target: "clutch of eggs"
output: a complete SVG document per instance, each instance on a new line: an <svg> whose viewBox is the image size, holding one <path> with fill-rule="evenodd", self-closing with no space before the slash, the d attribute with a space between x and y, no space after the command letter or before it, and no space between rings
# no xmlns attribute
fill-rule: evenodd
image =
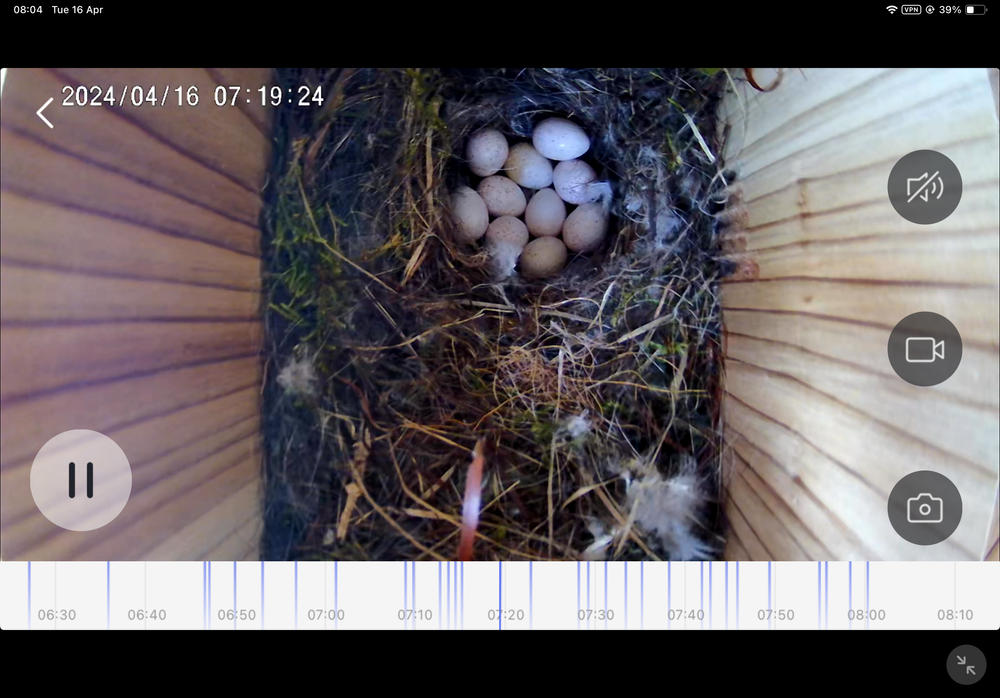
<svg viewBox="0 0 1000 698"><path fill-rule="evenodd" d="M452 193L450 208L456 227L456 238L461 242L472 243L483 238L498 271L508 277L517 263L524 278L541 279L558 274L564 267L570 253L586 253L597 249L605 237L608 221L606 205L598 201L611 189L609 183L597 181L597 175L592 166L580 158L590 149L590 138L578 125L565 118L548 118L535 125L530 142L510 144L499 130L485 127L468 138L465 155L470 171L482 179L476 188L461 186ZM567 204L576 207L567 212Z"/></svg>

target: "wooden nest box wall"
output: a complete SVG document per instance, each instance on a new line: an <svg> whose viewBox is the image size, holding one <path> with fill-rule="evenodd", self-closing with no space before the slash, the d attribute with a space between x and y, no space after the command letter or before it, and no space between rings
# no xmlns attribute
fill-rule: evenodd
<svg viewBox="0 0 1000 698"><path fill-rule="evenodd" d="M743 81L725 99L722 112L729 131L723 159L735 173L723 245L738 267L721 291L727 344L724 414L729 559L773 560L960 560L997 559L998 399L1000 392L998 174L997 74L995 70L784 69L774 90L762 93ZM894 485L909 472L932 469L950 479L961 492L963 512L959 527L947 541L924 548L904 541L889 524L886 501ZM964 347L960 366L948 380L931 388L911 385L895 374L886 353L890 332L903 317L925 310L945 316L958 328ZM935 225L913 224L899 215L889 201L886 184L893 165L908 152L937 149L957 164L963 183L961 202L952 214Z"/></svg>
<svg viewBox="0 0 1000 698"><path fill-rule="evenodd" d="M724 419L727 559L997 559L997 491L1000 426L998 160L996 70L785 70L774 90L759 93L737 71L721 109L727 137L724 166L735 173L722 243L736 270L723 284L726 361ZM34 560L256 559L261 531L260 407L262 334L259 212L271 151L271 110L257 107L82 107L51 110L52 129L35 112L66 85L196 85L204 102L219 85L268 85L269 69L11 69L0 97L0 486L1 557ZM120 516L97 532L76 533L53 526L34 506L26 477L39 446L60 431L81 428L107 433L128 453L133 472L132 496ZM906 473L930 469L948 476L963 493L963 521L948 542L919 551L895 534L886 517L886 497ZM901 156L918 149L939 149L957 164L965 185L958 209L938 225L914 225L896 214L886 195L887 173ZM908 385L895 374L886 356L887 337L898 320L919 310L941 313L959 328L965 352L953 377L930 389Z"/></svg>
<svg viewBox="0 0 1000 698"><path fill-rule="evenodd" d="M267 85L270 70L10 69L0 100L0 353L3 379L0 388L0 517L3 559L68 560L144 560L256 559L261 531L259 429L261 358L259 197L270 162L271 109L214 107L213 92L218 84ZM133 477L131 497L119 517L97 531L72 532L54 526L35 508L26 475L40 446L57 433L71 429L93 429L117 441L130 460ZM51 129L34 112L50 98L64 99L63 85L168 86L197 86L202 107L178 106L173 99L163 106L47 108Z"/></svg>

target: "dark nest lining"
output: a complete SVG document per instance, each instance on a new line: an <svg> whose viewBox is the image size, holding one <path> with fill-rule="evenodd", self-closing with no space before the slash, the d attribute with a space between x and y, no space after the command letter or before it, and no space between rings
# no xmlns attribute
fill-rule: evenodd
<svg viewBox="0 0 1000 698"><path fill-rule="evenodd" d="M277 116L274 163L264 212L267 357L263 404L265 459L264 559L454 559L461 531L464 490L473 446L482 439L485 462L475 559L706 559L721 552L724 528L719 502L721 361L716 218L726 184L716 161L716 106L726 76L710 71L673 69L363 70L278 70L282 85L322 85L326 104L315 109L284 107ZM478 183L461 161L466 137L478 127L496 126L513 141L528 139L535 122L552 115L569 117L589 132L593 146L585 157L615 191L608 238L597 252L572 258L564 273L546 281L492 280L487 257L478 247L455 244L445 203L455 185Z"/></svg>

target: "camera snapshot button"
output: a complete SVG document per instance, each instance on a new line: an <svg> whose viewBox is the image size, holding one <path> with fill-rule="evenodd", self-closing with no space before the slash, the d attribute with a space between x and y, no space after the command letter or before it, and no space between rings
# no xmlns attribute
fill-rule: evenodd
<svg viewBox="0 0 1000 698"><path fill-rule="evenodd" d="M925 470L911 473L902 478L893 488L888 499L888 515L891 525L902 538L916 545L931 545L942 542L954 533L962 517L962 501L959 491L949 479L937 472Z"/></svg>

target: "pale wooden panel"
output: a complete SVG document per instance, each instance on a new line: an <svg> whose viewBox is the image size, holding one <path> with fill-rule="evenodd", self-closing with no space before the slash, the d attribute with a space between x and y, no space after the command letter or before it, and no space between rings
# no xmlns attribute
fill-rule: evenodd
<svg viewBox="0 0 1000 698"><path fill-rule="evenodd" d="M877 422L833 396L825 395L790 377L754 367L734 359L727 359L726 389L728 394L753 409L768 416L784 428L783 443L767 445L769 452L776 458L801 458L801 443L810 444L828 460L854 474L854 480L846 483L850 491L825 488L820 490L825 497L854 498L866 502L866 537L897 538L886 516L885 505L889 492L899 479L923 465L950 478L963 494L963 521L948 541L920 553L935 557L953 547L967 555L979 555L992 510L992 491L997 475L984 464L976 468L936 444L911 438L893 425L892 420L900 416L883 410L884 420ZM879 410L878 384L872 387L872 412ZM858 526L860 513L843 519Z"/></svg>
<svg viewBox="0 0 1000 698"><path fill-rule="evenodd" d="M132 322L87 324L78 326L45 326L11 327L4 329L4 352L0 359L0 370L4 378L0 388L0 399L23 398L46 391L81 383L91 385L125 376L156 371L167 368L219 360L247 354L260 345L263 329L257 320L229 322Z"/></svg>
<svg viewBox="0 0 1000 698"><path fill-rule="evenodd" d="M781 496L778 490L770 484L769 479L758 474L753 465L742 457L741 452L747 452L743 446L750 446L748 442L739 448L731 448L733 463L733 487L729 488L735 499L739 499L735 494L745 485L758 497L768 512L782 524L787 532L794 550L800 559L828 559L832 553L812 535L800 512L803 507L799 502L793 501L791 507ZM796 493L797 487L791 478L785 478L788 490ZM737 440L743 438L735 435ZM809 502L806 507L814 503Z"/></svg>
<svg viewBox="0 0 1000 698"><path fill-rule="evenodd" d="M857 492L860 479L856 473L821 451L808 441L769 417L747 406L731 396L726 396L726 437L743 460L763 479L769 483L780 497L803 521L805 526L832 554L830 559L878 559L894 551L894 540L863 539L857 531L882 524L884 508L879 508L880 495L867 486ZM780 459L766 449L774 449L774 443L790 451L792 455ZM778 525L772 519L758 522L763 531ZM853 491L850 497L830 497L830 492Z"/></svg>
<svg viewBox="0 0 1000 698"><path fill-rule="evenodd" d="M729 492L730 500L747 522L775 519L781 523L779 513L771 509L751 486L742 472L730 481ZM768 559L789 560L799 560L808 559L806 554L786 526L772 525L769 530L767 545Z"/></svg>
<svg viewBox="0 0 1000 698"><path fill-rule="evenodd" d="M736 538L742 548L746 551L746 556L742 559L753 560L765 560L776 559L771 553L748 521L740 505L734 501L731 493L727 493L726 506L728 521L731 530L730 535Z"/></svg>
<svg viewBox="0 0 1000 698"><path fill-rule="evenodd" d="M728 309L726 313L727 337L744 336L799 349L888 378L898 379L887 358L887 334L893 327L856 323L798 313L765 313L763 320L760 312ZM989 366L994 355L992 347L975 346L965 342L963 348L963 365L947 382L925 389L933 394L945 396L950 400L995 411L1000 405L1000 378L995 371L979 371L974 369ZM896 388L903 389L913 386L903 385Z"/></svg>
<svg viewBox="0 0 1000 698"><path fill-rule="evenodd" d="M95 532L70 533L55 527L34 510L10 528L26 548L19 554L36 559L102 559L101 551L114 551L114 555L142 558L143 546L150 547L170 537L173 531L166 510L175 501L190 499L191 503L211 506L200 493L204 483L220 473L234 467L242 467L251 472L252 440L256 440L259 427L259 418L252 416L191 443L187 443L157 459L146 463L134 464L133 492L124 510L113 522Z"/></svg>
<svg viewBox="0 0 1000 698"><path fill-rule="evenodd" d="M126 105L121 112L135 123L186 155L199 159L252 191L259 191L263 185L266 170L269 164L270 142L262 137L260 130L238 107L216 107L213 94L217 84L207 70L180 68L65 68L54 71L62 78L82 85L139 85L147 88L155 86L161 92L164 87L183 87L185 92L190 85L198 88L199 106L178 105L175 92L163 105L135 108Z"/></svg>
<svg viewBox="0 0 1000 698"><path fill-rule="evenodd" d="M236 182L191 156L180 151L129 119L128 108L99 106L63 107L65 81L47 69L14 69L8 71L3 102L4 126L89 162L114 171L250 225L256 225L262 203L256 191ZM36 110L51 97L55 99L44 112L55 127L50 129L36 115ZM243 122L245 117L236 108L222 112L234 125Z"/></svg>
<svg viewBox="0 0 1000 698"><path fill-rule="evenodd" d="M737 534L731 532L727 535L723 555L724 559L730 561L752 560L750 554L742 544Z"/></svg>
<svg viewBox="0 0 1000 698"><path fill-rule="evenodd" d="M811 215L793 215L772 220L764 217L767 209L755 205L751 208L742 207L746 214L746 226L728 233L726 241L735 251L764 250L793 247L809 250L810 246L831 242L840 243L855 239L872 240L904 235L911 239L929 237L944 240L951 236L979 232L995 224L993 207L988 197L974 196L962 199L962 217L951 216L928 229L915 230L913 225L900 216L881 199L858 203L848 208L831 210ZM987 182L976 185L971 189L988 189L991 185ZM779 215L789 211L778 211ZM966 184L965 191L970 189Z"/></svg>
<svg viewBox="0 0 1000 698"><path fill-rule="evenodd" d="M986 538L985 548L987 552L983 559L998 561L998 550L1000 550L1000 489L995 496L992 524Z"/></svg>
<svg viewBox="0 0 1000 698"><path fill-rule="evenodd" d="M103 432L117 426L199 403L248 386L254 382L260 364L256 356L163 371L148 375L46 394L31 400L19 400L4 408L0 420L0 445L3 449L3 463L15 463L33 457L38 448L55 433L73 428L89 428ZM53 432L53 426L63 427Z"/></svg>
<svg viewBox="0 0 1000 698"><path fill-rule="evenodd" d="M721 104L720 115L723 123L730 127L730 134L725 146L724 154L728 162L744 150L750 153L770 147L782 140L782 135L787 124L801 114L807 114L826 103L833 102L868 82L875 80L889 71L882 69L836 70L807 71L796 69L785 69L780 88L770 93L767 101L748 99L727 99ZM824 81L823 89L804 89L805 85L812 83L814 75L821 75ZM754 94L745 89L740 92L741 97ZM731 71L735 76L742 77L742 70Z"/></svg>
<svg viewBox="0 0 1000 698"><path fill-rule="evenodd" d="M143 281L82 274L38 268L29 268L0 263L0 310L4 322L10 324L32 322L126 320L192 318L246 319L258 315L260 298L258 293L159 281Z"/></svg>
<svg viewBox="0 0 1000 698"><path fill-rule="evenodd" d="M922 442L939 451L939 456L966 468L981 471L988 479L980 484L988 484L996 471L986 465L1000 448L1000 433L982 434L982 420L994 416L996 408L972 405L941 397L926 401L927 390L901 381L895 374L876 376L864 369L873 364L889 363L885 356L851 356L855 361L849 364L783 344L730 334L727 340L727 357L766 372L769 376L791 379L815 392L817 396L834 400L865 419L884 424L912 442ZM966 397L988 400L991 396L977 390ZM878 402L871 400L871 391L877 391Z"/></svg>
<svg viewBox="0 0 1000 698"><path fill-rule="evenodd" d="M133 468L133 485L138 492L186 463L184 451L189 445L203 455L208 452L216 437L237 425L257 418L257 386L252 386L191 406L177 409L120 427L110 427L103 431L123 448ZM31 461L29 457L19 462L5 463L0 478L3 489L2 525L5 533L3 542L5 553L8 545L15 551L36 543L57 530L41 516L30 497L27 482ZM163 434L184 435L183 440L178 441L161 438ZM61 545L70 544L64 540Z"/></svg>
<svg viewBox="0 0 1000 698"><path fill-rule="evenodd" d="M275 78L273 68L214 68L208 70L218 85L234 86L251 89L251 96L248 104L245 91L241 95L237 105L264 134L270 134L274 115L274 108L262 104L257 90L262 86L267 87L277 84Z"/></svg>
<svg viewBox="0 0 1000 698"><path fill-rule="evenodd" d="M156 230L5 192L0 217L3 234L0 253L5 261L73 271L224 286L239 290L260 290L260 261L256 256L231 250L199 240L168 235ZM72 254L65 254L67 230L73 232Z"/></svg>
<svg viewBox="0 0 1000 698"><path fill-rule="evenodd" d="M241 525L259 509L260 493L259 482L234 471L220 476L205 484L206 491L211 491L218 498L210 511L175 531L167 541L142 555L146 559L168 560L175 559L180 551L192 549L199 550L198 558L211 559L207 556L229 537L229 521L239 521ZM228 533L220 539L217 534L222 529ZM190 520L190 513L185 513L183 520Z"/></svg>
<svg viewBox="0 0 1000 698"><path fill-rule="evenodd" d="M997 289L951 287L808 279L778 279L723 284L723 297L726 308L804 314L857 323L867 323L892 329L899 320L918 309L945 315L959 330L964 343L987 348L998 346L998 330L994 317L989 313L997 304ZM954 302L957 297L962 298L961 303ZM890 257L886 264L895 263Z"/></svg>
<svg viewBox="0 0 1000 698"><path fill-rule="evenodd" d="M209 552L241 559L259 554L260 501L232 498L233 493L259 489L260 472L261 292L259 193L269 166L270 122L262 112L213 105L214 78L206 69L171 69L162 71L13 69L5 83L0 140L0 373L0 556L6 559L144 559L156 552L172 559L197 559ZM69 532L52 525L35 507L28 486L33 454L54 434L73 428L95 429L113 438L127 454L133 469L133 493L123 512L109 525L93 532ZM78 80L90 84L179 86L199 85L200 107L62 107L61 85ZM33 113L49 96L57 98L46 111L56 128L48 129ZM247 78L258 82L261 71L248 71Z"/></svg>
<svg viewBox="0 0 1000 698"><path fill-rule="evenodd" d="M259 543L262 532L262 523L259 515L255 512L246 519L243 525L236 529L225 539L204 554L205 559L212 560L236 560L259 559Z"/></svg>
<svg viewBox="0 0 1000 698"><path fill-rule="evenodd" d="M768 130L766 136L741 148L735 138L725 148L727 159L738 162L739 172L749 182L751 174L762 174L749 186L767 191L766 183L781 187L801 177L812 178L830 173L862 168L886 158L894 161L916 147L966 140L990 134L989 119L996 116L980 107L992 101L985 71L926 68L895 70L786 70L782 83L773 93L745 95L756 110L746 120L755 121L765 113L777 112L757 126ZM767 124L771 118L783 121L771 129ZM964 178L966 168L956 160Z"/></svg>
<svg viewBox="0 0 1000 698"><path fill-rule="evenodd" d="M776 163L774 167L735 183L732 188L733 198L744 205L748 216L747 223L751 231L760 226L787 220L796 216L817 216L870 204L879 204L894 212L886 195L886 182L890 169L901 156L894 152L881 159L866 160L865 165L843 170L829 169L829 162L835 151L831 150L829 157L818 160L815 166L829 172L790 180L783 173L785 163ZM963 179L963 194L966 186L973 192L984 190L990 191L992 179L990 170L981 157L983 149L990 146L992 139L988 132L939 145L960 169ZM964 225L974 225L982 221L970 220ZM754 181L758 177L768 181ZM919 226L923 233L927 228Z"/></svg>
<svg viewBox="0 0 1000 698"><path fill-rule="evenodd" d="M113 218L156 229L168 234L198 239L255 255L259 253L259 230L249 224L237 221L158 189L147 186L130 177L112 171L51 148L4 127L0 141L0 180L5 195L9 191Z"/></svg>
<svg viewBox="0 0 1000 698"><path fill-rule="evenodd" d="M804 277L866 280L871 278L902 283L917 278L923 283L979 285L989 289L1000 271L996 263L1000 240L995 231L984 228L971 232L952 233L946 236L935 234L908 237L902 250L899 239L885 238L857 238L846 241L831 241L807 247L793 246L753 250L760 279ZM894 260L893 266L885 263L887 256Z"/></svg>
<svg viewBox="0 0 1000 698"><path fill-rule="evenodd" d="M993 95L984 70L795 70L788 70L774 93L756 93L740 82L720 109L731 126L725 165L736 172L723 247L740 265L736 276L722 288L727 353L724 416L727 443L733 451L727 485L730 516L739 540L726 554L781 557L891 559L981 559L996 541L996 500L1000 447L1000 359L1000 239L997 234L998 134ZM956 533L943 544L919 549L898 538L886 519L886 497L903 474L928 468L949 476L963 494L963 519ZM937 148L954 160L963 175L963 199L956 212L937 226L912 225L897 215L886 197L886 179L895 160L914 149ZM939 387L916 389L893 373L885 353L889 332L901 318L918 311L935 311L951 319L963 337L963 361L955 375Z"/></svg>

